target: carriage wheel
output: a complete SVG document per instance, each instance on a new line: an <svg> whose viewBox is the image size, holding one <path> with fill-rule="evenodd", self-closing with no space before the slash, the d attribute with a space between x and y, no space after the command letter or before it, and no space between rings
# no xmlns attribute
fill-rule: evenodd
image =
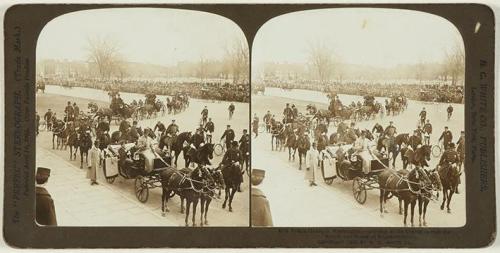
<svg viewBox="0 0 500 253"><path fill-rule="evenodd" d="M224 149L222 145L220 144L216 144L214 147L214 152L217 156L221 156L224 152Z"/></svg>
<svg viewBox="0 0 500 253"><path fill-rule="evenodd" d="M363 204L366 202L367 194L367 192L364 183L361 182L361 178L360 177L356 177L355 179L354 177L352 189L353 189L353 195L357 202L361 204Z"/></svg>
<svg viewBox="0 0 500 253"><path fill-rule="evenodd" d="M137 199L142 203L145 203L148 199L149 195L149 191L148 186L145 182L144 178L142 176L138 176L135 180L135 191Z"/></svg>
<svg viewBox="0 0 500 253"><path fill-rule="evenodd" d="M331 185L332 184L334 179L332 178L327 178L329 179L324 179L325 183L329 185Z"/></svg>
<svg viewBox="0 0 500 253"><path fill-rule="evenodd" d="M106 180L107 183L112 184L113 184L116 178L117 177L107 177Z"/></svg>
<svg viewBox="0 0 500 253"><path fill-rule="evenodd" d="M441 155L442 151L441 147L439 145L435 145L433 146L431 151L433 156L435 157L439 157Z"/></svg>

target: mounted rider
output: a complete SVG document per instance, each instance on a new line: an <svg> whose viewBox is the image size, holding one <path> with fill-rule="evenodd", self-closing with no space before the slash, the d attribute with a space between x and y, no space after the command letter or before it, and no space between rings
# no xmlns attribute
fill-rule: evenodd
<svg viewBox="0 0 500 253"><path fill-rule="evenodd" d="M239 141L239 148L242 158L242 165L245 165L245 168L248 172L249 165L249 161L250 153L249 155L250 149L249 151L250 143L250 136L245 128L243 131L243 133Z"/></svg>
<svg viewBox="0 0 500 253"><path fill-rule="evenodd" d="M376 123L373 128L372 130L372 134L376 134L376 137L379 138L383 134L384 130L382 126L378 123Z"/></svg>
<svg viewBox="0 0 500 253"><path fill-rule="evenodd" d="M53 113L50 108L49 108L47 112L44 115L44 121L45 119L47 131L51 131L52 129L52 121Z"/></svg>
<svg viewBox="0 0 500 253"><path fill-rule="evenodd" d="M74 108L72 106L70 101L68 101L64 111L66 116L65 117L65 122L73 121L74 115Z"/></svg>
<svg viewBox="0 0 500 253"><path fill-rule="evenodd" d="M297 119L298 115L298 111L297 107L293 104L292 105L292 111L293 119Z"/></svg>
<svg viewBox="0 0 500 253"><path fill-rule="evenodd" d="M195 134L193 134L191 138L191 142L195 149L198 149L203 142L204 144L204 141L203 128L197 128Z"/></svg>
<svg viewBox="0 0 500 253"><path fill-rule="evenodd" d="M389 126L387 126L384 132L384 136L387 138L388 142L388 146L391 147L395 145L395 136L396 138L397 131L396 127L393 125L393 121L390 121L389 124Z"/></svg>
<svg viewBox="0 0 500 253"><path fill-rule="evenodd" d="M418 146L422 144L422 140L420 136L419 135L417 130L414 130L414 131L413 135L409 137L409 146L413 149L411 150L416 151L417 147Z"/></svg>
<svg viewBox="0 0 500 253"><path fill-rule="evenodd" d="M113 114L116 114L123 115L124 102L123 101L121 98L119 93L117 93L115 98L115 96L112 97L110 108L113 112Z"/></svg>
<svg viewBox="0 0 500 253"><path fill-rule="evenodd" d="M179 129L178 125L175 123L175 119L172 119L171 124L167 127L166 132L166 145L168 150L171 150L172 145L177 136Z"/></svg>
<svg viewBox="0 0 500 253"><path fill-rule="evenodd" d="M73 111L74 111L73 115L75 120L77 120L79 118L80 110L75 101L73 104Z"/></svg>
<svg viewBox="0 0 500 253"><path fill-rule="evenodd" d="M287 123L292 123L293 121L293 111L290 107L289 103L286 103L286 106L283 112L284 117L284 121L285 125Z"/></svg>
<svg viewBox="0 0 500 253"><path fill-rule="evenodd" d="M345 140L346 144L353 144L357 139L356 131L355 127L355 123L353 122L351 122L350 127L347 129L345 137L343 139Z"/></svg>
<svg viewBox="0 0 500 253"><path fill-rule="evenodd" d="M231 125L227 125L227 128L224 132L221 138L219 139L221 140L225 138L225 143L227 148L231 147L231 145L233 142L235 138L235 134L233 129L231 129ZM236 144L237 146L237 141Z"/></svg>
<svg viewBox="0 0 500 253"><path fill-rule="evenodd" d="M133 124L128 133L129 135L129 140L133 142L137 142L138 138L143 135L142 129L139 127L138 126L138 122L134 120L133 123Z"/></svg>
<svg viewBox="0 0 500 253"><path fill-rule="evenodd" d="M451 132L448 128L448 126L445 126L445 128L443 132L438 141L444 140L443 141L443 145L445 149L446 150L452 142L453 136Z"/></svg>
<svg viewBox="0 0 500 253"><path fill-rule="evenodd" d="M166 129L164 125L161 121L158 121L155 126L154 125L153 132L156 133L158 131L160 134L157 136L160 138L164 136Z"/></svg>

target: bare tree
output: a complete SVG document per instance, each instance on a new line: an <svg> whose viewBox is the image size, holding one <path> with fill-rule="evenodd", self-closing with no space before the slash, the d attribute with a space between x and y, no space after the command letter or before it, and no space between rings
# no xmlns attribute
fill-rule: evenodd
<svg viewBox="0 0 500 253"><path fill-rule="evenodd" d="M316 75L322 84L326 83L331 77L333 73L333 68L334 64L333 57L333 53L332 49L327 46L323 43L322 44L319 40L314 43L310 43L309 52L309 60Z"/></svg>
<svg viewBox="0 0 500 253"><path fill-rule="evenodd" d="M458 39L454 43L453 47L445 51L444 73L446 73L446 76L450 76L451 78L452 85L456 85L459 79L464 80L465 70L465 52L463 43Z"/></svg>
<svg viewBox="0 0 500 253"><path fill-rule="evenodd" d="M124 73L123 62L122 57L120 56L117 44L113 41L106 39L103 37L98 37L90 38L90 36L87 40L88 44L88 49L89 57L90 61L96 64L99 74L102 79L110 79L113 74L119 72L122 77Z"/></svg>
<svg viewBox="0 0 500 253"><path fill-rule="evenodd" d="M224 68L226 73L229 72L231 73L233 79L233 83L247 82L249 74L249 51L247 43L244 39L235 39L230 45L226 46L225 66Z"/></svg>

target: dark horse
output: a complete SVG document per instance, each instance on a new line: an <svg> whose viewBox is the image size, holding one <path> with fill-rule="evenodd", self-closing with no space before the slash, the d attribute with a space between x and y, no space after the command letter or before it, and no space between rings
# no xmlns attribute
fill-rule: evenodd
<svg viewBox="0 0 500 253"><path fill-rule="evenodd" d="M451 214L451 210L449 206L453 195L455 192L458 186L461 174L461 173L457 164L445 164L443 165L438 165L437 169L442 183L443 189L443 201L440 207L442 211L444 208L445 202L447 202L447 212Z"/></svg>
<svg viewBox="0 0 500 253"><path fill-rule="evenodd" d="M85 133L81 135L78 141L79 145L81 161L81 165L80 168L83 168L83 157L85 156L86 161L88 164L88 152L89 150L92 146L92 141L91 137L89 133Z"/></svg>
<svg viewBox="0 0 500 253"><path fill-rule="evenodd" d="M392 154L392 164L393 168L395 166L395 162L400 150L396 142L396 137L394 137L390 138L386 136L382 136L378 139L377 144L377 149L380 153L383 147L387 153L387 155Z"/></svg>
<svg viewBox="0 0 500 253"><path fill-rule="evenodd" d="M69 132L67 139L67 144L70 148L70 160L76 159L76 154L78 150L79 144L79 140L77 131L74 129L70 129ZM74 151L73 153L73 149L74 147Z"/></svg>
<svg viewBox="0 0 500 253"><path fill-rule="evenodd" d="M162 188L162 214L165 215L169 210L167 206L169 197L170 198L176 194L180 196L181 200L181 213L184 213L184 200L186 200L186 208L185 225L188 226L188 220L191 207L191 203L193 205L192 226L196 226L195 215L196 217L196 208L203 192L204 187L206 187L207 182L214 181L206 168L200 166L192 171L189 168L185 168L179 171L171 167L165 170L160 173Z"/></svg>
<svg viewBox="0 0 500 253"><path fill-rule="evenodd" d="M286 146L288 147L289 155L289 162L293 157L293 161L295 161L295 156L297 149L297 137L294 132L292 128L290 128L290 129L286 134Z"/></svg>
<svg viewBox="0 0 500 253"><path fill-rule="evenodd" d="M182 150L183 152L184 143L190 144L191 139L192 135L191 132L183 132L173 138L172 142L171 153L173 150L175 158L174 164L177 166L178 157L180 154ZM164 135L161 140L159 146L161 150L166 144L167 135Z"/></svg>
<svg viewBox="0 0 500 253"><path fill-rule="evenodd" d="M425 187L422 189L422 193L420 194L418 198L419 216L419 226L427 226L426 219L426 215L427 207L432 197L432 192L435 191L439 192L442 188L442 184L438 173L435 169L431 171L424 170L427 174L431 181L432 187ZM422 213L423 215L423 220L422 217Z"/></svg>
<svg viewBox="0 0 500 253"><path fill-rule="evenodd" d="M188 168L190 164L191 163L195 163L199 165L211 165L211 164L210 160L213 159L214 145L215 144L209 143L199 147L198 149L194 148L190 145L183 148L184 157L185 163L185 167Z"/></svg>
<svg viewBox="0 0 500 253"><path fill-rule="evenodd" d="M279 122L272 126L271 131L272 137L271 142L272 146L272 150L275 150L274 148L274 144L276 144L276 150L277 152L278 150L282 151L284 147L285 136L284 131L285 133L285 128L283 124Z"/></svg>
<svg viewBox="0 0 500 253"><path fill-rule="evenodd" d="M213 180L207 180L202 189L202 193L200 197L201 216L201 220L200 225L208 225L208 221L207 216L209 207L212 200L215 196L215 190L219 190L218 198L220 198L220 189L225 189L224 181L222 173L219 168L214 169L208 169L209 172Z"/></svg>
<svg viewBox="0 0 500 253"><path fill-rule="evenodd" d="M401 214L401 201L404 201L404 225L406 226L407 222L408 206L411 205L411 225L414 226L413 216L414 218L414 209L419 196L422 192L422 186L425 187L431 185L431 181L424 170L423 168L416 167L409 172L406 170L397 171L392 169L386 169L378 175L378 183L380 187L380 210L381 214L386 211L384 206L387 200L394 196L398 197L400 205L399 208Z"/></svg>
<svg viewBox="0 0 500 253"><path fill-rule="evenodd" d="M297 147L299 154L299 170L303 169L302 168L302 159L306 160L305 159L307 151L310 149L310 143L309 138L305 135L301 136L297 139Z"/></svg>
<svg viewBox="0 0 500 253"><path fill-rule="evenodd" d="M409 141L409 134L405 133L404 133L391 138L384 135L381 136L377 141L377 150L380 151L384 147L388 155L391 153L392 155L392 165L394 168L396 159L399 154L400 153L402 144L408 145Z"/></svg>
<svg viewBox="0 0 500 253"><path fill-rule="evenodd" d="M228 200L229 199L228 205L230 213L231 211L232 213L232 201L236 192L240 186L242 182L241 177L242 173L240 167L241 166L236 164L233 164L229 165L223 165L222 168L222 172L225 186L225 199L223 203L222 208L225 208Z"/></svg>
<svg viewBox="0 0 500 253"><path fill-rule="evenodd" d="M57 149L65 147L66 143L67 133L68 131L65 123L61 120L57 120L54 124L52 128L53 136L52 141L53 145L53 149L55 149L54 139L56 138L57 145Z"/></svg>
<svg viewBox="0 0 500 253"><path fill-rule="evenodd" d="M423 145L415 150L414 152L413 150L406 147L402 148L400 154L401 152L401 159L403 163L403 169L406 169L409 164L411 164L415 166L425 167L429 167L428 162L429 160L430 162L431 150L431 146L429 145Z"/></svg>

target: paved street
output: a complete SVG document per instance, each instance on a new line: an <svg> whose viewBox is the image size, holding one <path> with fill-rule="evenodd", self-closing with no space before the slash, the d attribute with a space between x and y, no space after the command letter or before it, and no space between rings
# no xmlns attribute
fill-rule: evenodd
<svg viewBox="0 0 500 253"><path fill-rule="evenodd" d="M288 150L282 152L271 150L271 134L263 133L256 138L252 138L252 167L266 169L266 176L261 187L270 203L274 226L295 227L366 227L398 227L403 225L403 217L398 214L398 202L396 198L391 198L385 206L389 213L381 215L379 211L379 189L368 190L366 203L361 205L353 198L352 187L352 181L343 181L337 178L330 186L323 181L320 170L316 171L316 187L310 187L304 177L305 172L298 170L298 152L295 161L288 161ZM449 126L454 135L454 141L458 139L458 134L463 128L464 114L462 105L455 105L454 117L450 121L442 120L447 104L426 104L411 100L408 109L399 116L386 116L380 119L359 122L355 124L361 129L367 129L371 130L376 121L385 126L392 120L400 133L413 131L418 113L424 105L435 130L430 142L435 144L445 125ZM440 201L434 201L429 203L427 214L427 222L429 227L457 227L465 225L465 174L461 177L460 194L455 194L450 205L452 210L450 214L439 209L443 197L440 191ZM284 97L253 95L252 112L261 117L269 110L280 119L285 103L294 103L303 112L309 101L283 98ZM439 158L431 157L430 166L434 169ZM396 161L396 169L402 168L401 160L399 156ZM415 225L418 226L418 205L415 209ZM329 134L336 131L332 124L329 129ZM326 107L325 103L317 103L320 107Z"/></svg>
<svg viewBox="0 0 500 253"><path fill-rule="evenodd" d="M69 150L52 150L52 132L41 131L37 139L37 166L47 166L53 171L47 187L55 199L59 224L63 226L90 226L94 225L147 226L154 224L158 226L184 226L185 215L180 212L180 198L176 195L168 201L169 212L163 218L161 215L161 188L150 189L148 201L143 204L136 199L134 188L134 179L126 180L118 176L113 184L108 184L102 176L98 186L90 186L90 181L86 177L85 172L80 169L80 155L78 151L76 161L69 161ZM175 118L181 131L192 131L197 127L201 111L206 103L210 111L210 116L215 124L214 142L218 141L225 127L226 123L230 123L235 131L238 141L243 129L248 127L248 104L236 103L236 113L230 122L227 118L227 102L208 102L201 100L192 99L189 108L185 111L174 116L170 115L161 116L139 122L139 126L153 128L157 121L161 121L168 125L171 119ZM65 101L74 101L80 106L81 110L85 110L89 101L97 102L99 106L109 106L107 94L102 91L89 92L85 93L78 89L65 89L59 92L68 95L57 94L58 90L52 92L49 87L47 94L37 94L37 109L41 116L50 108L59 115L63 115ZM242 188L243 192L235 194L233 202L233 212L221 208L222 200L214 199L211 204L208 213L209 226L249 226L249 193L248 180L245 176ZM133 98L143 98L143 95L138 95L123 93L123 97L126 103ZM211 164L218 165L223 156L215 156ZM200 219L200 205L198 204L196 217L198 226ZM181 169L184 165L183 156L180 154L178 164ZM118 125L112 121L111 131L117 130ZM79 206L79 202L85 203L86 209ZM132 217L122 216L132 212ZM78 201L74 202L75 197Z"/></svg>
<svg viewBox="0 0 500 253"><path fill-rule="evenodd" d="M59 225L66 226L175 226L175 222L168 218L163 217L157 212L139 203L136 199L132 199L125 194L102 182L98 185L91 186L88 179L86 179L86 170L78 167L68 162L61 158L53 152L37 146L37 166L39 166L51 168L51 176L46 187L54 200L56 209L56 213Z"/></svg>

